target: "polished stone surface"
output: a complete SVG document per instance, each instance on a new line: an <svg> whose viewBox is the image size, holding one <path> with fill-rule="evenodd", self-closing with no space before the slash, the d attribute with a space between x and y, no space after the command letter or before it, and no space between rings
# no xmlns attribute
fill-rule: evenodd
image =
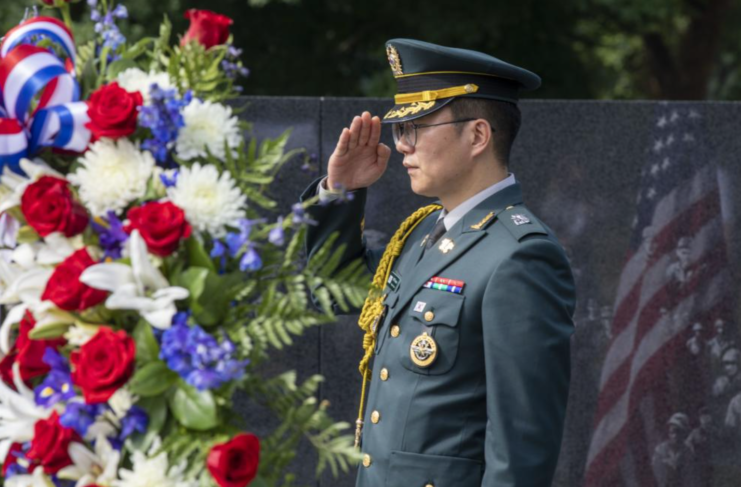
<svg viewBox="0 0 741 487"><path fill-rule="evenodd" d="M510 169L522 183L527 205L550 226L568 250L577 279L578 303L572 353L572 384L565 436L554 486L582 487L590 444L601 440L593 431L601 378L608 349L625 350L609 336L621 278L626 279L625 265L643 239L634 237L633 222L639 209L637 194L647 197L653 187L673 186L671 164L713 168L707 196L688 214L676 210L671 219L680 230L663 236L666 258L660 273L668 279L687 277L689 284L670 288L656 320L647 319L644 326L655 331L639 341L624 370L637 376L632 394L636 405L627 416L631 434L625 444L629 455L615 455L619 462L615 469L608 468L609 461L591 467L600 477L585 486L672 485L731 486L741 478L741 393L738 358L731 351L723 368L714 353L715 319L725 319L725 342L737 341L739 306L740 245L741 177L739 124L741 104L565 101L523 101L523 126L514 149ZM362 354L362 336L353 315L309 333L293 348L277 355L264 371L269 374L295 367L302 376L319 372L327 378L320 391L322 399L330 400L333 417L352 424L357 416L360 382L357 364ZM391 104L387 99L246 98L250 105L242 117L254 123L256 137L275 136L290 127L295 128L289 144L317 154L322 173L342 128L364 109L381 116ZM395 150L386 173L370 190L366 214L366 234L372 246L382 246L407 214L431 201L413 194L399 154ZM285 166L274 191L284 214L316 173L302 171L299 162ZM314 457L304 444L298 455L295 469L303 485L312 483ZM698 303L679 318L673 312L674 298L703 295L713 303L700 310ZM264 411L256 412L243 400L239 409L254 427L271 424ZM693 230L715 221L719 230L710 250L701 246L703 236ZM680 262L679 237L693 236L689 268ZM317 486L354 486L353 472L336 480L325 474ZM644 369L641 354L652 342L666 345ZM668 441L669 422L685 424L677 412L687 415L687 429L672 427L677 442ZM629 304L654 297L644 290L630 296ZM699 429L699 407L707 406L706 429ZM716 289L708 284L722 274L724 285ZM392 146L390 130L384 127L383 142ZM690 322L702 325L694 342ZM692 449L683 446L693 429ZM685 142L686 149L670 145Z"/></svg>

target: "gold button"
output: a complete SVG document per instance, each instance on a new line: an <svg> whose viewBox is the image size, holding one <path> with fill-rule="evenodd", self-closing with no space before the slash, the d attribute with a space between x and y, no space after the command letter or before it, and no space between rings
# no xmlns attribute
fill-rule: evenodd
<svg viewBox="0 0 741 487"><path fill-rule="evenodd" d="M362 464L363 462L363 466L367 468L368 467L370 466L372 462L371 457L369 454L364 454Z"/></svg>
<svg viewBox="0 0 741 487"><path fill-rule="evenodd" d="M424 316L425 320L429 322L433 320L435 315L434 314L432 311L427 311Z"/></svg>
<svg viewBox="0 0 741 487"><path fill-rule="evenodd" d="M465 93L470 94L475 92L476 90L473 84L466 84L464 87ZM429 485L425 487L433 487Z"/></svg>
<svg viewBox="0 0 741 487"><path fill-rule="evenodd" d="M426 487L434 487L434 485L430 483L429 483L424 486Z"/></svg>
<svg viewBox="0 0 741 487"><path fill-rule="evenodd" d="M385 381L388 380L389 374L388 370L387 368L383 368L380 372L380 376L381 380Z"/></svg>
<svg viewBox="0 0 741 487"><path fill-rule="evenodd" d="M372 423L377 424L380 420L380 412L379 412L376 410L374 410L371 415L371 419Z"/></svg>
<svg viewBox="0 0 741 487"><path fill-rule="evenodd" d="M398 337L400 333L400 327L397 325L393 325L390 330L391 336L394 337Z"/></svg>

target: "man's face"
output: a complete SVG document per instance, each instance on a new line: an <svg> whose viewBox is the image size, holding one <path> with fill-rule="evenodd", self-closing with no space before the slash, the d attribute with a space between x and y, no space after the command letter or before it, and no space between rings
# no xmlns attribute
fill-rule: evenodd
<svg viewBox="0 0 741 487"><path fill-rule="evenodd" d="M419 195L442 198L451 194L456 194L465 189L466 183L470 175L471 159L471 145L466 143L466 126L473 121L460 124L450 124L417 129L415 146L411 147L402 139L396 145L396 149L404 155L403 165L408 169L412 190ZM420 125L442 123L455 120L449 108L446 107L432 114L417 119L413 122Z"/></svg>
<svg viewBox="0 0 741 487"><path fill-rule="evenodd" d="M738 370L738 364L737 359L734 355L724 357L723 362L723 366L725 373L728 377L733 377L737 374Z"/></svg>

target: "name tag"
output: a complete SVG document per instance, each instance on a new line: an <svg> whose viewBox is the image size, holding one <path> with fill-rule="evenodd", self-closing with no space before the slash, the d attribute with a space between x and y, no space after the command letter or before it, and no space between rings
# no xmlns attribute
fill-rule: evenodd
<svg viewBox="0 0 741 487"><path fill-rule="evenodd" d="M399 275L392 271L389 277L387 284L389 288L393 291L397 290L400 284L401 279Z"/></svg>

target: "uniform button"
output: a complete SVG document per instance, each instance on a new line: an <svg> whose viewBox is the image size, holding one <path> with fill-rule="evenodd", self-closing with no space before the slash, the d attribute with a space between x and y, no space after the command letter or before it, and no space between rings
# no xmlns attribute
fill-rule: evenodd
<svg viewBox="0 0 741 487"><path fill-rule="evenodd" d="M389 374L389 372L387 368L383 368L380 372L380 376L381 380L385 381L388 380Z"/></svg>
<svg viewBox="0 0 741 487"><path fill-rule="evenodd" d="M429 483L424 486L426 487L434 487L434 485L430 483Z"/></svg>
<svg viewBox="0 0 741 487"><path fill-rule="evenodd" d="M380 420L380 412L376 410L374 410L371 415L371 419L372 423L377 424Z"/></svg>
<svg viewBox="0 0 741 487"><path fill-rule="evenodd" d="M398 337L400 333L400 327L397 325L393 325L390 330L391 336L394 337Z"/></svg>
<svg viewBox="0 0 741 487"><path fill-rule="evenodd" d="M433 320L435 315L434 314L432 311L425 312L424 319L429 322Z"/></svg>
<svg viewBox="0 0 741 487"><path fill-rule="evenodd" d="M364 467L368 468L371 465L372 461L371 456L368 454L364 454L362 463Z"/></svg>

